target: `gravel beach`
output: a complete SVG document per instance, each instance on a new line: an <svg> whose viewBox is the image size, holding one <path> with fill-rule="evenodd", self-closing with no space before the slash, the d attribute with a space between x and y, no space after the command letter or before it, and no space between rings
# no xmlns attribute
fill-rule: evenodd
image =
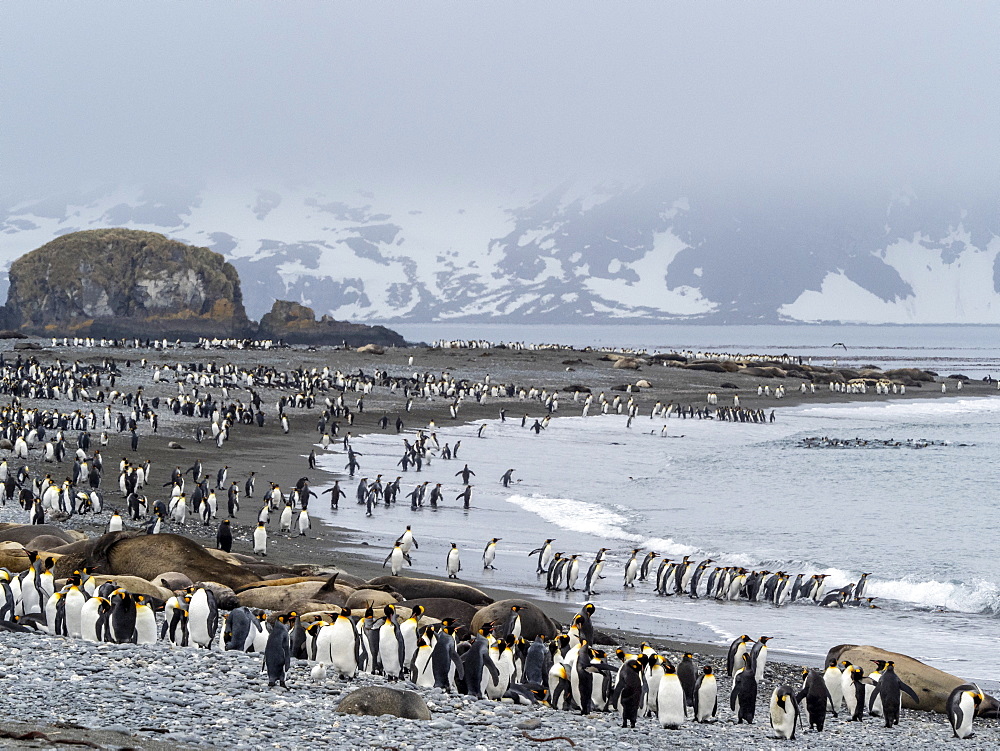
<svg viewBox="0 0 1000 751"><path fill-rule="evenodd" d="M752 727L732 725L728 702L729 679L720 679L720 722L704 726L688 723L679 731L662 730L653 719L641 719L636 731L621 729L618 714L595 713L585 718L543 707L507 705L418 688L432 712L431 722L339 715L334 710L341 697L360 685L383 685L384 679L363 673L354 681L311 682L307 662L293 664L288 690L267 688L258 655L176 648L164 643L143 646L100 644L40 635L0 633L0 685L16 700L6 719L85 738L78 726L111 732L112 736L90 741L104 747L304 748L319 745L338 748L626 748L641 744L687 748L770 748L780 745L768 726L766 705L774 685L799 685L799 666L770 661L760 692L756 722ZM348 351L292 349L261 351L142 350L54 348L33 353L45 364L55 358L96 362L114 356L123 372L115 387L124 393L142 386L147 399L178 394L174 382L152 383L152 369L165 364L205 362L271 366L280 370L328 367L350 373L386 370L394 375L449 372L459 378L492 380L563 391L582 384L596 393L648 379L649 388L638 388L644 405L657 402L702 405L708 392L721 391L722 382L735 384L744 408L768 410L805 401L844 402L874 400L871 394L845 394L822 389L804 395L791 389L783 400L757 394L760 377L647 365L638 373L616 369L598 352L554 350L439 350L411 348L374 355ZM276 400L288 390L260 388L269 418L264 427L236 425L223 447L193 437L209 421L175 415L160 408L158 433L141 430L138 450L132 453L127 434L112 434L105 449L107 510L122 502L109 468L122 457L148 459L153 466L148 495L154 501L174 466L184 470L200 459L209 473L227 464L230 479L242 483L252 470L258 477L256 498L243 500L234 524L234 552L249 554L260 497L271 481L287 490L305 475L316 489L331 479L308 467L307 455L320 436L315 430L324 394L314 409L286 408L291 422L287 436L274 418ZM385 573L337 528L314 517L308 536L270 535L267 563L316 574L336 568L365 579ZM951 738L944 716L905 710L899 727L888 731L876 717L855 724L832 718L823 734L801 730L797 743L809 748L873 746L900 748L935 747ZM377 431L382 414L415 427L448 420L448 398L415 399L408 409L404 394L375 388L350 426L341 423L341 434ZM657 635L615 631L612 637L635 649L642 640L673 653L694 651L700 663L724 664L717 645L676 643ZM180 532L214 548L216 522L204 527L192 514L185 525L167 524L164 531ZM962 748L995 748L1000 742L997 720L977 721L977 735ZM494 419L504 400L492 400L489 404L463 403L460 420ZM96 536L103 532L110 510L100 515L55 522ZM70 411L98 406L69 401L23 400L35 406ZM37 447L27 463L60 478L70 465L44 465ZM0 510L0 522L26 523L26 513L10 502ZM510 399L510 407L540 418L545 410L539 403ZM544 610L566 624L575 610L546 602ZM962 392L964 396L996 394L989 385L972 382ZM902 398L941 396L936 388L910 388ZM44 742L39 740L0 740L0 747ZM517 594L484 587L497 600ZM600 608L594 622L601 629ZM312 503L327 504L325 495Z"/></svg>

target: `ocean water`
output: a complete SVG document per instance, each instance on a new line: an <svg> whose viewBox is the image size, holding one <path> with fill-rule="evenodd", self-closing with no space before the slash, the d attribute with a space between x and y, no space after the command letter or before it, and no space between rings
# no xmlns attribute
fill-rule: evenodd
<svg viewBox="0 0 1000 751"><path fill-rule="evenodd" d="M851 405L812 405L778 408L776 422L762 425L690 420L637 418L630 427L621 415L579 417L582 404L563 399L558 419L537 436L517 420L489 421L479 437L479 426L449 423L435 428L440 444L462 442L457 461L434 460L420 473L403 474L403 493L419 482L443 483L446 497L441 509L411 512L406 499L368 519L353 501L354 483L342 483L349 496L335 513L319 508L319 514L370 542L373 559L385 558L395 537L410 523L419 542L411 572L442 574L450 542L459 543L466 581L516 589L534 598L580 605L587 599L582 592L545 593L528 552L550 536L557 550L581 555L581 580L598 547L610 548L604 580L594 598L600 622L660 637L723 644L742 633L774 636L774 651L817 667L828 649L839 643L869 643L915 656L968 679L1000 682L1000 566L1000 539L995 526L996 457L1000 448L1000 397L886 401ZM714 558L719 564L830 575L826 584L835 588L871 571L866 592L880 608L829 609L798 602L778 609L769 605L657 596L650 581L623 589L623 567L633 547L672 557ZM401 436L381 434L355 438L364 474L395 478L402 449ZM802 439L817 436L845 439L897 439L901 447L809 448ZM456 474L466 462L475 472L472 508L464 511L455 497L462 487ZM959 363L967 349L954 340L912 349L948 353L949 363ZM481 551L490 537L500 537L495 571L482 570ZM912 356L873 347L871 354L894 366L916 364ZM319 459L328 470L342 472L345 458L330 450ZM984 345L964 363L984 362L998 353ZM512 467L516 484L504 490L499 476ZM927 448L906 448L908 438L931 441Z"/></svg>

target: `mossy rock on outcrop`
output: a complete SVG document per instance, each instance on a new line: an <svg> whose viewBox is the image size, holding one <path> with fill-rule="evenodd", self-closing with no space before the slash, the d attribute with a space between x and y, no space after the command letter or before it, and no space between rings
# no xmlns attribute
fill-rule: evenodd
<svg viewBox="0 0 1000 751"><path fill-rule="evenodd" d="M401 335L383 326L371 326L335 320L326 315L316 320L314 309L295 302L276 299L270 312L261 317L257 335L262 338L280 339L290 344L331 345L344 345L352 347L359 347L370 344L399 347L405 346L405 341Z"/></svg>
<svg viewBox="0 0 1000 751"><path fill-rule="evenodd" d="M21 331L43 335L149 336L194 337L203 335L244 336L250 331L236 269L219 254L206 248L187 245L156 233L116 228L84 231L66 234L17 259L11 266L6 315Z"/></svg>

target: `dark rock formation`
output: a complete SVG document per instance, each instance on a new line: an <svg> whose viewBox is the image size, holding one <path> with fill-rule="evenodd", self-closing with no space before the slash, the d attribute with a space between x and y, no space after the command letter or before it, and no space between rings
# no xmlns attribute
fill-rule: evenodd
<svg viewBox="0 0 1000 751"><path fill-rule="evenodd" d="M280 339L290 344L338 345L344 344L355 347L373 343L391 346L406 346L402 336L384 326L370 326L335 320L326 315L317 320L313 309L292 301L275 300L270 312L262 316L257 335L262 338Z"/></svg>
<svg viewBox="0 0 1000 751"><path fill-rule="evenodd" d="M250 330L235 269L215 252L174 241L155 233L121 229L102 229L66 234L16 260L11 266L7 311L19 330L39 335L56 334L103 336L134 336L140 329L144 336L242 336Z"/></svg>
<svg viewBox="0 0 1000 751"><path fill-rule="evenodd" d="M201 337L278 339L295 344L358 346L371 343L387 346L406 346L403 337L387 328L336 321L325 316L317 321L313 310L294 302L277 301L259 326L246 317L238 273L221 255L205 248L186 245L157 233L116 228L76 232L64 235L14 261L9 272L10 284L6 306L0 310L0 328L15 329L6 336L24 335L163 338L191 340Z"/></svg>

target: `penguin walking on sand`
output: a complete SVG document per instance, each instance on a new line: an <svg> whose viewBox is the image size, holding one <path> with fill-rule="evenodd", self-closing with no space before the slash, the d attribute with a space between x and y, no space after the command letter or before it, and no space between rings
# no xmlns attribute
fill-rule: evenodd
<svg viewBox="0 0 1000 751"><path fill-rule="evenodd" d="M253 551L255 555L267 556L267 531L263 522L259 522L253 533Z"/></svg>
<svg viewBox="0 0 1000 751"><path fill-rule="evenodd" d="M297 521L298 532L299 536L306 536L306 531L311 529L311 521L307 510L303 509L299 513Z"/></svg>
<svg viewBox="0 0 1000 751"><path fill-rule="evenodd" d="M792 689L785 685L774 688L769 705L770 723L778 738L789 740L794 740L796 727L799 715L799 709Z"/></svg>
<svg viewBox="0 0 1000 751"><path fill-rule="evenodd" d="M448 553L446 560L446 570L450 579L458 579L458 574L461 570L460 554L456 543L451 543L451 548Z"/></svg>
<svg viewBox="0 0 1000 751"><path fill-rule="evenodd" d="M952 728L954 737L961 739L966 739L973 736L972 728L975 715L984 699L984 694L976 684L964 684L955 688L949 696L946 706L948 718Z"/></svg>
<svg viewBox="0 0 1000 751"><path fill-rule="evenodd" d="M496 554L496 543L503 539L494 537L487 544L483 553L483 570L496 568L493 564Z"/></svg>

